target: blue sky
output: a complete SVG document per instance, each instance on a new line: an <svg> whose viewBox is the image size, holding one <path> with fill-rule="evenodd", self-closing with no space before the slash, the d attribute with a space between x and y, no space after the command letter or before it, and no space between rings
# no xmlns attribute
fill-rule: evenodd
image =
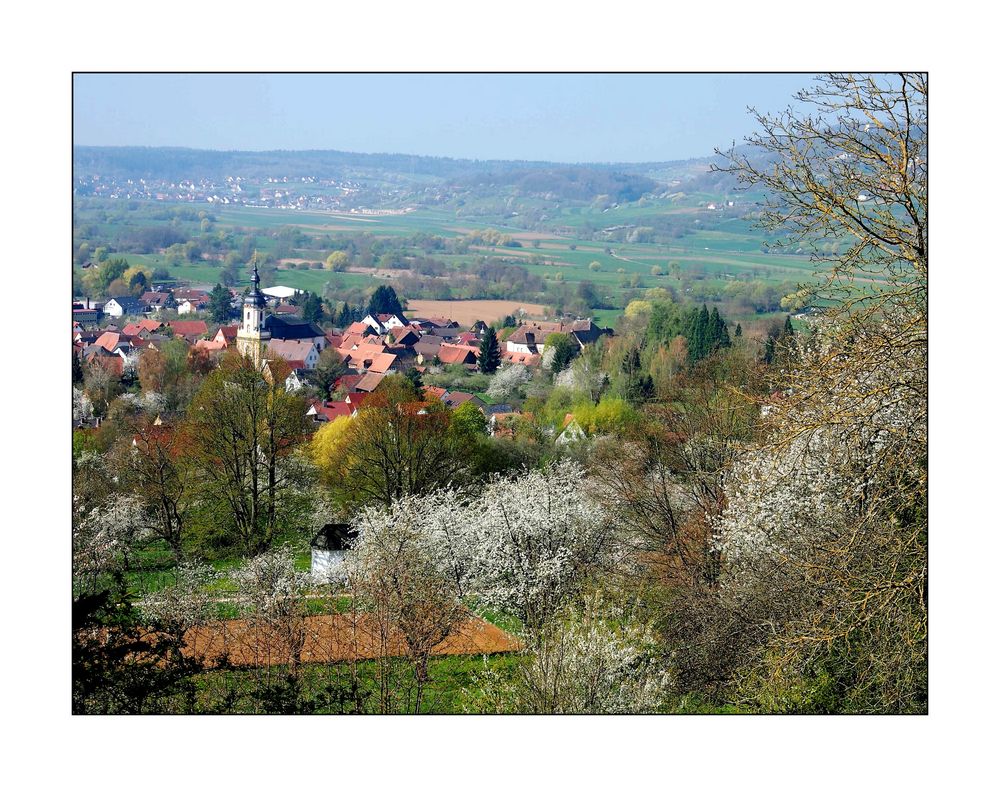
<svg viewBox="0 0 1000 787"><path fill-rule="evenodd" d="M97 74L77 74L74 79L74 138L75 144L169 146L233 150L315 149L418 154L461 158L524 159L574 162L671 160L707 155L754 130L746 106L774 112L787 106L796 90L811 83L807 74Z"/></svg>

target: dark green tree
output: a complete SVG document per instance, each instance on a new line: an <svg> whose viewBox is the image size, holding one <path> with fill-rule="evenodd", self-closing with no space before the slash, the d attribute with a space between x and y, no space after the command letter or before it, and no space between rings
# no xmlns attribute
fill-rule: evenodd
<svg viewBox="0 0 1000 787"><path fill-rule="evenodd" d="M324 317L323 306L323 301L318 295L312 292L308 292L300 298L299 305L302 318L310 322L318 323L322 321Z"/></svg>
<svg viewBox="0 0 1000 787"><path fill-rule="evenodd" d="M412 384L415 395L419 398L422 399L424 395L423 380L422 374L415 368L411 367L407 371L404 376Z"/></svg>
<svg viewBox="0 0 1000 787"><path fill-rule="evenodd" d="M491 374L497 370L500 366L501 354L496 332L491 325L483 333L480 340L480 351L477 363L480 372L484 374Z"/></svg>
<svg viewBox="0 0 1000 787"><path fill-rule="evenodd" d="M80 356L75 352L72 353L72 382L74 385L83 382L84 376Z"/></svg>
<svg viewBox="0 0 1000 787"><path fill-rule="evenodd" d="M370 299L367 312L374 315L381 314L393 314L398 316L402 316L403 308L394 289L390 286L386 285L380 285L374 292Z"/></svg>
<svg viewBox="0 0 1000 787"><path fill-rule="evenodd" d="M73 600L72 609L72 708L74 714L132 714L194 711L196 686L193 679L204 667L198 659L185 655L183 631L177 627L141 621L131 605L122 576L117 576L113 587L93 594L84 594Z"/></svg>
<svg viewBox="0 0 1000 787"><path fill-rule="evenodd" d="M734 333L735 338L739 338L742 337L742 332L743 334L742 328L740 323L737 323Z"/></svg>
<svg viewBox="0 0 1000 787"><path fill-rule="evenodd" d="M233 314L232 303L232 297L228 288L219 283L217 283L210 293L209 309L213 322L222 323L228 321Z"/></svg>
<svg viewBox="0 0 1000 787"><path fill-rule="evenodd" d="M316 367L312 372L313 381L323 392L324 398L330 395L330 391L334 383L342 376L348 372L348 366L334 347L327 347L320 355Z"/></svg>

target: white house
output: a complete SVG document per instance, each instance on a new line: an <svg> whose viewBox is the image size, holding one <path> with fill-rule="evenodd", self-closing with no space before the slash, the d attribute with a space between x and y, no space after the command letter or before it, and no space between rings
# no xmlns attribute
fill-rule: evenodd
<svg viewBox="0 0 1000 787"><path fill-rule="evenodd" d="M129 296L121 296L111 299L104 305L104 314L115 317L121 317L126 314L142 314L145 310L145 306L138 298Z"/></svg>

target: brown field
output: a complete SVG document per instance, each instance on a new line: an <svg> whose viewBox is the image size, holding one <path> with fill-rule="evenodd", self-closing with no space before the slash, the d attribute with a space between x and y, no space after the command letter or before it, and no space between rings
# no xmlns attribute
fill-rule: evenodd
<svg viewBox="0 0 1000 787"><path fill-rule="evenodd" d="M300 657L302 663L325 663L357 661L387 656L402 656L407 650L401 632L394 630L383 633L373 620L364 615L335 614L305 617L302 632L304 639ZM238 667L263 667L289 663L291 655L286 637L266 624L245 620L229 620L192 628L185 637L185 653L203 658L210 666L226 660L228 664ZM433 655L493 654L517 651L523 646L518 639L480 618L471 616L462 623L432 651Z"/></svg>
<svg viewBox="0 0 1000 787"><path fill-rule="evenodd" d="M435 300L408 300L406 312L411 316L433 317L438 316L447 317L456 321L463 326L469 326L481 319L487 322L491 322L513 313L522 308L529 316L540 317L544 316L546 307L542 305L510 300L467 300L463 301Z"/></svg>

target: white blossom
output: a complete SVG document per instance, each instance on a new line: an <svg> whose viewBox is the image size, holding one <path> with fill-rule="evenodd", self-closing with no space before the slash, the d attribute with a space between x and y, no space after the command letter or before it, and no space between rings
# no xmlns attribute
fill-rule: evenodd
<svg viewBox="0 0 1000 787"><path fill-rule="evenodd" d="M220 579L221 574L209 565L193 562L184 562L177 566L175 583L157 592L147 595L138 602L138 606L145 617L150 620L174 624L186 630L193 626L203 624L214 617L215 600L206 588Z"/></svg>
<svg viewBox="0 0 1000 787"><path fill-rule="evenodd" d="M302 592L309 586L308 575L295 570L294 555L290 548L286 545L250 559L241 567L232 572L231 577L237 586L239 603L243 610L258 619L272 623L277 623L300 612Z"/></svg>
<svg viewBox="0 0 1000 787"><path fill-rule="evenodd" d="M510 364L500 368L494 375L486 392L490 397L501 400L509 399L515 395L519 387L530 381L532 377L530 370L524 366L516 364Z"/></svg>
<svg viewBox="0 0 1000 787"><path fill-rule="evenodd" d="M623 610L608 608L599 596L586 599L582 607L545 627L544 636L533 637L512 678L507 678L497 671L486 670L474 679L480 698L470 710L516 713L590 713L649 713L661 710L672 683L669 673L660 659L657 640L649 626L632 621L616 622L628 617Z"/></svg>
<svg viewBox="0 0 1000 787"><path fill-rule="evenodd" d="M73 401L73 418L74 422L79 422L89 420L93 414L93 406L88 396L80 389L75 387L72 389Z"/></svg>

